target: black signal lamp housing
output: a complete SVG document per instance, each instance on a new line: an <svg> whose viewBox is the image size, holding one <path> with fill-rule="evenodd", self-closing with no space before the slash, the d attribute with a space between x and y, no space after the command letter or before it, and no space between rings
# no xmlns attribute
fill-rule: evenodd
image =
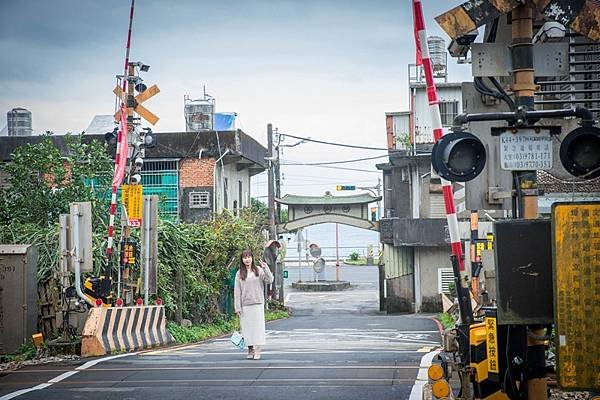
<svg viewBox="0 0 600 400"><path fill-rule="evenodd" d="M577 128L568 134L563 140L560 147L560 160L565 169L572 175L586 179L592 179L600 176L600 128L591 125L585 126Z"/></svg>
<svg viewBox="0 0 600 400"><path fill-rule="evenodd" d="M115 147L117 146L118 136L118 129L116 126L113 131L107 132L104 135L105 142L110 146Z"/></svg>
<svg viewBox="0 0 600 400"><path fill-rule="evenodd" d="M479 138L469 132L461 131L457 131L445 135L435 143L431 155L433 168L440 177L452 182L464 182L469 181L477 177L482 171L486 162L486 152L485 147Z"/></svg>

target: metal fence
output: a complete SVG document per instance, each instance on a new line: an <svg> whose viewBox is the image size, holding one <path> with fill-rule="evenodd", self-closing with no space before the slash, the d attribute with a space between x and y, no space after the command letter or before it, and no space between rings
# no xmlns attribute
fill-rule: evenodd
<svg viewBox="0 0 600 400"><path fill-rule="evenodd" d="M159 203L159 213L161 217L174 221L178 221L179 211L179 196L178 183L179 179L178 164L178 160L145 160L141 173L142 179L143 191L144 195L158 195L160 200Z"/></svg>

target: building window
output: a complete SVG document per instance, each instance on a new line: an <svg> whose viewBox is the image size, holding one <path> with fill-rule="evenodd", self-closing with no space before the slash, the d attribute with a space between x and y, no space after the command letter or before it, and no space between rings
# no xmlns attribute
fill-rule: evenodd
<svg viewBox="0 0 600 400"><path fill-rule="evenodd" d="M239 208L243 208L243 185L241 180L239 180L238 183L238 202Z"/></svg>
<svg viewBox="0 0 600 400"><path fill-rule="evenodd" d="M451 294L450 288L453 283L454 285L454 274L452 268L438 268L438 293L441 293L449 295Z"/></svg>
<svg viewBox="0 0 600 400"><path fill-rule="evenodd" d="M452 101L442 101L439 103L440 111L442 126L452 126L454 119L458 114L458 100L454 100Z"/></svg>
<svg viewBox="0 0 600 400"><path fill-rule="evenodd" d="M210 196L209 192L189 192L189 208L210 208Z"/></svg>

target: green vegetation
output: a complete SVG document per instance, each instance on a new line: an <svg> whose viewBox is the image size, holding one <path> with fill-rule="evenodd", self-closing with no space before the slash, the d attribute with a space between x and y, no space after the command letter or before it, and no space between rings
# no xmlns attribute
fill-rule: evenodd
<svg viewBox="0 0 600 400"><path fill-rule="evenodd" d="M39 251L38 268L38 280L44 280L50 276L59 263L59 231L58 218L60 214L69 212L69 202L88 201L92 202L94 236L94 265L100 265L105 258L106 238L109 205L105 194L99 193L97 186L93 187L88 184L93 177L97 185L108 188L112 177L112 162L103 143L92 141L88 143L83 142L84 135L66 135L65 139L68 149L67 156L62 155L52 140L52 135L44 135L40 143L23 145L14 152L10 163L0 163L0 168L8 173L8 185L0 190L0 224L3 228L0 232L0 243L5 244L27 243L36 245Z"/></svg>
<svg viewBox="0 0 600 400"><path fill-rule="evenodd" d="M359 253L355 252L353 252L343 261L345 264L359 266L364 266L368 265L367 261L367 257L359 255ZM373 265L378 265L379 261L379 257L374 257L373 260Z"/></svg>
<svg viewBox="0 0 600 400"><path fill-rule="evenodd" d="M226 334L231 333L235 330L239 330L239 319L236 317L229 320L222 320L211 323L204 324L187 327L183 327L173 323L168 323L167 328L174 338L177 343L192 343L201 341ZM288 311L278 310L272 311L268 309L265 313L265 320L268 321L290 317Z"/></svg>
<svg viewBox="0 0 600 400"><path fill-rule="evenodd" d="M0 356L0 362L21 362L27 360L33 359L37 354L37 348L30 342L20 346L18 350L11 354Z"/></svg>
<svg viewBox="0 0 600 400"><path fill-rule="evenodd" d="M441 323L444 328L445 329L454 328L456 323L455 319L451 314L447 313L441 313L436 316L436 319Z"/></svg>
<svg viewBox="0 0 600 400"><path fill-rule="evenodd" d="M245 209L239 219L226 212L218 216L215 221L208 221L196 224L162 222L159 228L159 249L158 282L159 294L165 305L168 316L172 319L176 315L189 319L195 324L218 322L222 316L219 309L219 299L227 294L227 279L229 275L228 265L236 268L239 264L239 255L243 249L248 248L254 250L255 258L259 259L264 239L257 230L257 218L251 211Z"/></svg>

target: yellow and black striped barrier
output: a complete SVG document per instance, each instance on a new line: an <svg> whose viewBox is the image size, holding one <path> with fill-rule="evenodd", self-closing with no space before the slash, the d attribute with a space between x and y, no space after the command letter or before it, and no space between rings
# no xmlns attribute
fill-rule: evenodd
<svg viewBox="0 0 600 400"><path fill-rule="evenodd" d="M136 306L132 307L103 307L91 308L83 330L82 345L81 352L83 357L96 356L120 352L134 351L169 344L174 342L172 335L167 331L164 306Z"/></svg>

